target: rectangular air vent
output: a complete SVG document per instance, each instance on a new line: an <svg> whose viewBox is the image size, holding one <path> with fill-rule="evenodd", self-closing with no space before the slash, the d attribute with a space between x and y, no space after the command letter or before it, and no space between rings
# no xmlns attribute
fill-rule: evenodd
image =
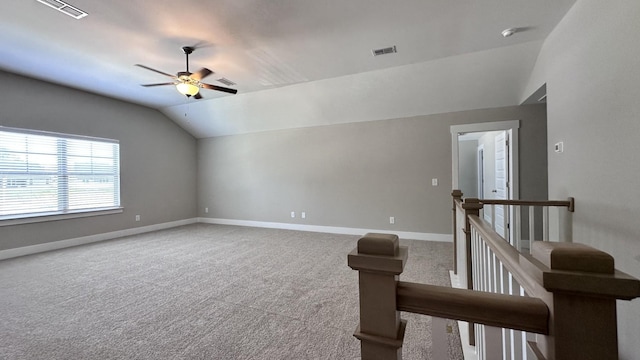
<svg viewBox="0 0 640 360"><path fill-rule="evenodd" d="M393 47L389 47L380 49L374 49L372 50L373 56L377 56L386 54L395 53L397 52L396 47L397 46L391 46Z"/></svg>
<svg viewBox="0 0 640 360"><path fill-rule="evenodd" d="M52 7L58 9L64 6L65 4L65 3L55 0L37 0L40 2L44 4Z"/></svg>
<svg viewBox="0 0 640 360"><path fill-rule="evenodd" d="M76 19L81 19L89 14L63 1L57 0L36 0L39 2L59 11Z"/></svg>
<svg viewBox="0 0 640 360"><path fill-rule="evenodd" d="M232 81L225 78L219 78L221 79L217 79L217 81L224 84L228 86L232 86L237 84L233 82Z"/></svg>

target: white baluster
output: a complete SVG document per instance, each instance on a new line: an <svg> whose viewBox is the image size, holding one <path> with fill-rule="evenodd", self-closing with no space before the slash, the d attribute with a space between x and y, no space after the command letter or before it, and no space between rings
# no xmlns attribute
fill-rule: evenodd
<svg viewBox="0 0 640 360"><path fill-rule="evenodd" d="M549 207L544 205L543 210L543 241L549 241Z"/></svg>
<svg viewBox="0 0 640 360"><path fill-rule="evenodd" d="M484 326L484 337L485 341L483 354L483 358L488 359L500 359L502 350L502 329L500 328L489 326Z"/></svg>
<svg viewBox="0 0 640 360"><path fill-rule="evenodd" d="M521 339L521 348L520 346L521 356L522 360L527 360L528 358L527 333L522 331L520 335ZM520 287L520 296L526 296L524 288L522 286L518 286Z"/></svg>
<svg viewBox="0 0 640 360"><path fill-rule="evenodd" d="M508 227L508 221L510 217L509 211L510 209L509 205L503 205L503 225L504 237L509 243L510 237L510 231Z"/></svg>
<svg viewBox="0 0 640 360"><path fill-rule="evenodd" d="M512 330L511 347L511 358L514 359L521 360L523 357L522 339L526 336L522 331ZM520 295L520 291L521 287L515 278L510 274L510 295Z"/></svg>
<svg viewBox="0 0 640 360"><path fill-rule="evenodd" d="M512 244L520 253L522 250L522 246L521 242L522 238L521 212L521 206L515 206L514 209L514 219L513 226L515 238L513 243Z"/></svg>
<svg viewBox="0 0 640 360"><path fill-rule="evenodd" d="M497 205L491 205L491 227L493 230L494 232L496 229L496 206L499 206Z"/></svg>
<svg viewBox="0 0 640 360"><path fill-rule="evenodd" d="M535 207L533 206L529 206L529 242L528 249L529 249L528 253L530 253L530 249L532 248L534 239L535 239L535 216L534 218Z"/></svg>
<svg viewBox="0 0 640 360"><path fill-rule="evenodd" d="M434 359L448 359L448 349L447 326L447 320L443 318L436 317L432 317L431 323L432 341L432 355Z"/></svg>

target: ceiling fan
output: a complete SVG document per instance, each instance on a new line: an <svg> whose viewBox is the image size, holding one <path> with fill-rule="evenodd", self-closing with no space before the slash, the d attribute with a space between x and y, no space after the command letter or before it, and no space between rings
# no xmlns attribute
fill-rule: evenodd
<svg viewBox="0 0 640 360"><path fill-rule="evenodd" d="M236 94L238 90L200 82L200 81L214 72L206 68L202 68L198 71L194 73L189 72L189 56L196 48L185 45L182 49L186 57L186 71L178 72L175 76L140 64L134 64L136 66L164 75L173 79L172 82L148 84L140 85L145 87L149 87L171 85L175 85L178 92L188 97L192 96L196 99L201 99L200 88L215 90L229 93Z"/></svg>

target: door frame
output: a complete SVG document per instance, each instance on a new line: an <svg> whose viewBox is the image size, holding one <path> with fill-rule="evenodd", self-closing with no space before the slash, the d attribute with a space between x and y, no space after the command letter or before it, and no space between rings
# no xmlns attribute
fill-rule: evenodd
<svg viewBox="0 0 640 360"><path fill-rule="evenodd" d="M510 164L509 175L510 183L508 199L519 199L519 166L518 162L519 156L519 134L520 120L510 120L506 121L477 123L450 126L452 150L452 190L458 189L459 179L459 150L458 136L464 133L475 132L506 131L510 132L509 160Z"/></svg>
<svg viewBox="0 0 640 360"><path fill-rule="evenodd" d="M484 161L484 144L482 144L477 147L477 154L476 158L477 164L477 185L476 183L478 198L484 198L484 174L485 170Z"/></svg>

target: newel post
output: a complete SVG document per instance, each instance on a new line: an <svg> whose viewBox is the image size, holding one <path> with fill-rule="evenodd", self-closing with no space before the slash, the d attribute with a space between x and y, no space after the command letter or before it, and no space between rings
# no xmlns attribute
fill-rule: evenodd
<svg viewBox="0 0 640 360"><path fill-rule="evenodd" d="M452 226L453 234L453 268L454 274L458 275L457 252L457 233L458 235L457 224L456 201L460 201L463 195L462 190L453 190L451 194L452 198L452 220L453 228Z"/></svg>
<svg viewBox="0 0 640 360"><path fill-rule="evenodd" d="M479 210L483 208L483 204L476 198L466 198L462 206L465 212L465 222L464 226L466 254L466 269L467 289L473 289L472 263L471 244L471 227L469 219L471 215L479 216Z"/></svg>
<svg viewBox="0 0 640 360"><path fill-rule="evenodd" d="M361 341L361 360L402 360L402 347L406 322L400 319L400 313L397 309L397 281L405 266L408 254L407 247L400 247L397 235L368 233L358 241L357 246L348 256L348 266L359 272L360 324L353 335Z"/></svg>
<svg viewBox="0 0 640 360"><path fill-rule="evenodd" d="M542 273L542 281L544 288L552 294L552 303L550 307L550 342L546 343L547 349L542 349L550 359L618 359L616 299L630 300L640 296L640 281L624 273L616 271L613 256L580 243L562 243L534 241L531 254L551 270Z"/></svg>
<svg viewBox="0 0 640 360"><path fill-rule="evenodd" d="M466 198L462 206L465 212L465 222L464 226L465 240L465 260L467 289L473 290L472 260L471 227L469 219L471 215L479 216L479 211L483 208L483 204L476 198ZM475 327L473 322L469 322L469 338L468 340L470 345L475 346Z"/></svg>

